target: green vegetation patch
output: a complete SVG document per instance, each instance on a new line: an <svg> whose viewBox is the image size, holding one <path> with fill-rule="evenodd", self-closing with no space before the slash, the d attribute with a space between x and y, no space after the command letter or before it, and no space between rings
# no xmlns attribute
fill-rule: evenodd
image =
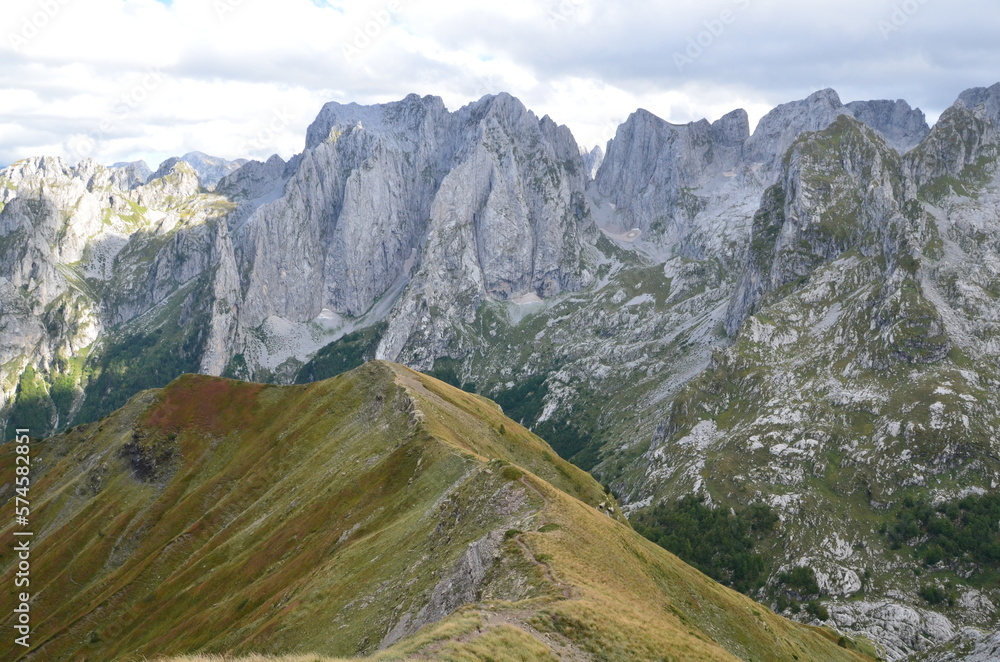
<svg viewBox="0 0 1000 662"><path fill-rule="evenodd" d="M993 492L982 495L970 495L956 501L943 502L934 507L924 499L907 496L894 514L892 527L886 527L886 534L893 548L898 549L906 547L926 566L948 565L962 563L971 563L977 566L969 580L980 585L1000 586L1000 493Z"/></svg>
<svg viewBox="0 0 1000 662"><path fill-rule="evenodd" d="M5 432L4 439L13 438L16 428L29 429L34 434L41 434L49 429L53 410L53 405L43 381L33 368L29 366L22 373L19 381L14 404L9 419L8 428Z"/></svg>
<svg viewBox="0 0 1000 662"><path fill-rule="evenodd" d="M767 563L763 556L754 552L755 544L776 526L778 519L769 506L758 504L734 513L728 510L711 508L691 494L675 502L662 504L641 513L632 520L634 528L642 535L675 554L714 579L743 593L747 593L763 586L767 576Z"/></svg>
<svg viewBox="0 0 1000 662"><path fill-rule="evenodd" d="M816 579L814 570L810 567L806 566L799 566L789 571L780 574L779 579L788 589L796 591L802 595L818 595L820 591L818 583Z"/></svg>
<svg viewBox="0 0 1000 662"><path fill-rule="evenodd" d="M953 593L937 585L926 585L920 588L919 593L920 597L926 601L930 606L940 606L945 604L954 605L955 601L955 597Z"/></svg>
<svg viewBox="0 0 1000 662"><path fill-rule="evenodd" d="M476 393L476 383L472 382L463 382L460 376L462 365L462 361L448 357L440 357L435 360L432 370L426 373L428 375L455 387L471 393Z"/></svg>
<svg viewBox="0 0 1000 662"><path fill-rule="evenodd" d="M296 377L295 383L302 384L327 379L349 371L374 358L376 348L387 326L384 322L348 334L324 347L307 363L301 368Z"/></svg>
<svg viewBox="0 0 1000 662"><path fill-rule="evenodd" d="M596 424L594 417L598 408L587 408L572 418L554 417L539 423L549 389L547 382L549 374L536 374L522 380L511 388L492 393L492 399L502 407L506 416L522 424L547 441L560 456L589 471L599 462L599 444L595 439L592 432Z"/></svg>

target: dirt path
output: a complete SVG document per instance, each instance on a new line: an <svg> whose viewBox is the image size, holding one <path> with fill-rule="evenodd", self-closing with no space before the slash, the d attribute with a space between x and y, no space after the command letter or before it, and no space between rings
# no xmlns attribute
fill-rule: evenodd
<svg viewBox="0 0 1000 662"><path fill-rule="evenodd" d="M504 610L502 611L477 611L476 615L482 620L482 625L474 631L454 639L429 646L411 659L418 660L437 660L439 652L450 643L455 642L467 643L483 635L491 629L503 626L514 627L547 646L552 655L560 662L594 662L593 656L577 647L573 642L558 633L540 631L529 623L536 615L535 610Z"/></svg>

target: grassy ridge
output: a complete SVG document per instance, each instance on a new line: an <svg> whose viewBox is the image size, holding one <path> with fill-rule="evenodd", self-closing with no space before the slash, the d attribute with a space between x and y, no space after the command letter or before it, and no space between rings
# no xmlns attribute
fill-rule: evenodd
<svg viewBox="0 0 1000 662"><path fill-rule="evenodd" d="M33 525L38 533L32 569L35 619L31 653L39 659L122 659L189 654L371 656L375 659L553 660L568 652L609 660L678 659L864 659L836 645L828 635L789 622L714 582L644 539L619 520L601 486L499 410L494 404L397 365L375 361L334 379L303 386L275 387L186 374L162 390L139 393L126 407L103 420L36 444ZM0 558L0 580L11 586L14 559L7 544ZM25 652L0 641L0 658L22 660ZM4 462L0 480L9 499L13 462Z"/></svg>

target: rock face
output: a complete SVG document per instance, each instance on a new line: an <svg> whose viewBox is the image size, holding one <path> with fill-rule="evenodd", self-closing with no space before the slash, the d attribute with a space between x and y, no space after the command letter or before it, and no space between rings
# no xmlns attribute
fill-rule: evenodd
<svg viewBox="0 0 1000 662"><path fill-rule="evenodd" d="M318 161L336 153L335 163L349 166L337 185L344 187L328 205L337 212L330 244L348 249L325 260L329 307L352 316L362 315L402 272L403 265L418 248L430 251L421 260L460 274L447 274L436 290L476 284L483 294L501 299L531 292L543 297L579 287L584 277L580 269L580 236L589 230L582 198L583 164L571 135L546 118L540 121L511 96L502 94L467 107L450 116L439 99L412 97L384 108L384 115L356 114L328 106L309 130L307 145L312 145L324 129L336 142L326 142L305 153ZM331 172L333 162L300 165L300 174L314 168L319 177ZM382 254L385 261L371 265L372 256ZM384 223L373 228L370 219L384 219ZM368 261L369 269L357 268Z"/></svg>
<svg viewBox="0 0 1000 662"><path fill-rule="evenodd" d="M196 172L202 186L209 190L213 190L218 182L223 178L241 167L249 161L245 159L237 159L232 161L208 155L204 153L195 151L184 154L178 159L190 165Z"/></svg>
<svg viewBox="0 0 1000 662"><path fill-rule="evenodd" d="M713 353L708 368L672 398L643 456L620 484L634 508L694 491L719 504L757 502L769 504L781 514L788 537L780 546L788 567L803 565L813 568L835 625L847 631L868 633L893 660L949 642L961 623L991 623L995 594L979 595L974 583L958 582L953 607L939 612L917 593L943 584L944 567L929 570L906 549L897 551L880 530L893 525L901 501L924 497L946 503L972 491L986 494L1000 484L993 419L1000 413L987 392L999 384L995 288L1000 272L999 220L995 212L998 192L997 137L987 91L964 94L918 145L900 156L878 132L842 112L825 130L801 134L791 144L754 214L747 254L723 325L735 342Z"/></svg>
<svg viewBox="0 0 1000 662"><path fill-rule="evenodd" d="M604 159L604 150L598 145L588 152L581 150L583 155L586 171L589 178L594 179L598 170Z"/></svg>
<svg viewBox="0 0 1000 662"><path fill-rule="evenodd" d="M964 662L991 662L1000 658L1000 632L990 632L973 628L962 628L954 639L947 644L925 654L922 658L928 662L956 662L960 660Z"/></svg>
<svg viewBox="0 0 1000 662"><path fill-rule="evenodd" d="M809 561L841 627L886 638L886 650L916 651L915 639L888 637L927 611L912 564L879 533L902 498L931 490L942 499L1000 485L994 424L1000 414L988 394L1000 385L1000 233L997 159L1000 146L1000 86L967 90L930 130L921 112L900 101L842 102L832 89L774 108L750 135L746 113L738 109L713 122L673 125L641 109L628 117L606 149L582 152L567 128L533 114L510 95L489 96L451 113L433 96L374 106L327 104L309 128L301 155L234 165L197 154L168 160L151 174L144 164L66 164L50 157L22 161L0 172L0 412L41 432L100 417L141 389L162 385L181 372L223 374L261 381L292 382L311 359L336 367L378 356L442 374L508 403L563 454L598 474L635 510L694 491L720 506L767 502L782 516L782 529L769 550L777 569ZM863 590L870 605L890 605L877 618L847 609ZM941 607L948 624L930 639L946 638L961 618Z"/></svg>
<svg viewBox="0 0 1000 662"><path fill-rule="evenodd" d="M929 131L921 111L912 109L903 101L858 101L843 106L837 93L829 89L816 92L804 100L783 104L765 115L750 136L746 112L735 110L711 124L704 120L686 125L672 125L643 110L636 111L619 129L595 178L595 188L601 198L614 204L614 213L604 225L622 233L638 228L645 240L667 247L668 255L701 259L712 256L743 260L754 210L760 205L762 192L782 175L782 162L797 139L804 133L825 130L841 117L855 117L896 151L907 151L920 142Z"/></svg>
<svg viewBox="0 0 1000 662"><path fill-rule="evenodd" d="M901 249L900 227L905 223L901 209L903 191L902 166L898 155L873 131L845 115L840 115L829 127L814 138L798 141L788 152L779 182L768 190L755 217L747 270L741 276L726 323L727 332L734 333L765 294L797 279L808 276L817 266L854 248L867 257L881 251L894 264Z"/></svg>
<svg viewBox="0 0 1000 662"><path fill-rule="evenodd" d="M469 544L466 550L442 580L435 585L428 600L415 615L405 614L393 628L387 633L378 646L380 650L389 647L407 636L411 635L426 625L441 620L464 604L474 603L480 599L483 585L488 573L500 555L505 533L498 529Z"/></svg>
<svg viewBox="0 0 1000 662"><path fill-rule="evenodd" d="M670 124L642 109L632 114L618 130L595 180L596 191L616 207L609 228L625 232L636 228L652 241L677 248L678 254L697 253L699 247L685 245L694 231L694 217L702 210L703 202L696 193L699 189L724 187L736 168L742 163L743 149L749 135L747 114L739 109L711 124L704 120L686 125Z"/></svg>
<svg viewBox="0 0 1000 662"><path fill-rule="evenodd" d="M780 105L762 117L746 147L746 155L749 162L762 164L766 170L772 171L779 167L781 160L793 143L803 132L823 130L835 121L837 117L848 112L835 91L831 89L825 89L814 93L805 99Z"/></svg>
<svg viewBox="0 0 1000 662"><path fill-rule="evenodd" d="M982 105L986 114L995 124L1000 123L1000 82L988 88L979 87L967 90L960 95L958 100L960 101L970 110L974 109L978 106Z"/></svg>
<svg viewBox="0 0 1000 662"><path fill-rule="evenodd" d="M148 180L152 173L145 161L137 161L135 162L122 162L116 163L111 166L111 170L119 171L111 176L113 177L117 176L119 180L115 182L118 188L127 190L143 184Z"/></svg>
<svg viewBox="0 0 1000 662"><path fill-rule="evenodd" d="M286 359L301 360L370 313L368 324L386 316L390 307L436 311L444 318L435 329L423 324L436 316L394 314L384 354L396 354L417 333L431 346L449 343L451 319L470 319L482 301L528 297L547 298L583 287L591 278L582 253L597 233L585 200L586 167L570 131L547 118L539 119L505 93L449 113L439 98L411 96L400 102L373 107L327 104L308 131L306 150L286 164L280 158L248 163L217 182L220 196L203 192L218 173L233 166L198 154L169 159L141 185L135 183L142 169L134 164L108 170L88 161L73 169L55 158L18 163L4 171L3 270L6 300L22 313L8 322L4 402L11 403L21 371L28 363L49 372L59 351L72 357L104 331L117 327L124 352L127 335L146 331L127 326L147 311L178 307L173 326L184 338L194 369L220 374L237 355L244 375L267 379ZM39 313L65 294L75 317L48 323L71 327L78 340L47 333ZM401 299L399 290L418 271L421 279ZM299 325L297 338L288 339L288 325ZM78 264L76 276L66 273L68 264Z"/></svg>
<svg viewBox="0 0 1000 662"><path fill-rule="evenodd" d="M838 627L848 631L867 633L882 646L887 660L904 660L912 652L926 650L932 642L946 641L955 636L955 627L948 619L936 613L886 602L873 603L862 601L835 607L831 612L831 617Z"/></svg>
<svg viewBox="0 0 1000 662"><path fill-rule="evenodd" d="M917 146L926 137L930 130L923 112L918 109L913 109L903 100L890 101L882 100L880 101L858 101L847 103L846 108L855 118L878 131L891 147L899 152L904 153Z"/></svg>
<svg viewBox="0 0 1000 662"><path fill-rule="evenodd" d="M382 355L394 357L414 333L422 334L430 346L447 337L451 319L468 319L484 299L505 300L520 296L550 297L582 286L590 280L582 259L583 245L595 231L583 194L585 180L583 160L569 131L546 118L539 120L508 94L488 98L449 114L439 98L411 96L401 102L374 107L328 104L308 130L306 151L286 168L282 196L254 208L234 229L234 245L245 292L239 306L241 327L255 328L274 315L300 324L316 318L324 309L349 318L362 317L391 289L414 275L416 282L395 305L396 310L440 309L447 320L443 328L432 329L421 321L426 314L393 314ZM225 191L237 185L233 175L219 185ZM268 187L256 184L258 190L244 194L247 199Z"/></svg>
<svg viewBox="0 0 1000 662"><path fill-rule="evenodd" d="M5 185L0 216L0 289L5 302L3 318L6 330L0 342L4 367L2 400L10 406L23 368L31 366L63 385L63 391L49 389L52 400L28 419L40 430L69 423L81 406L82 356L112 327L127 322L160 303L184 283L208 267L211 254L202 249L203 238L212 228L204 223L229 205L223 199L210 196L192 200L199 187L195 173L181 161L164 168L149 184L135 184L137 167L107 169L87 159L72 168L59 159L41 158L17 162L2 173ZM183 203L171 207L168 203L175 200Z"/></svg>
<svg viewBox="0 0 1000 662"><path fill-rule="evenodd" d="M803 132L823 130L842 114L850 115L878 132L892 148L900 152L908 151L920 143L929 131L923 112L918 109L913 109L903 100L854 101L844 105L834 90L826 89L815 93L804 100L780 105L762 118L748 146L748 155L751 160L773 167L782 158L796 138Z"/></svg>
<svg viewBox="0 0 1000 662"><path fill-rule="evenodd" d="M996 156L1000 139L1000 115L991 115L989 105L985 102L969 107L960 99L958 103L943 112L941 117L920 148L907 155L907 162L915 186L926 186L945 178L969 181L980 186L989 180L989 174L985 168Z"/></svg>

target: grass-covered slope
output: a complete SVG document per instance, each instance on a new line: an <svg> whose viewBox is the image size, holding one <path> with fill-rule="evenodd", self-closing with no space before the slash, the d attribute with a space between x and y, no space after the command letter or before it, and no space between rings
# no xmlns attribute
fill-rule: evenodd
<svg viewBox="0 0 1000 662"><path fill-rule="evenodd" d="M864 659L828 632L798 625L715 583L630 530L592 477L557 457L543 441L503 415L495 404L394 364L375 361L331 380L283 388L187 374L160 391L144 391L113 415L35 445L32 582L34 627L30 652L0 641L2 659L100 660L215 653L344 656L374 654L376 659L615 660L814 660ZM4 449L0 482L5 500L12 498L13 464L9 447ZM0 581L11 587L14 561L10 545L2 546Z"/></svg>

